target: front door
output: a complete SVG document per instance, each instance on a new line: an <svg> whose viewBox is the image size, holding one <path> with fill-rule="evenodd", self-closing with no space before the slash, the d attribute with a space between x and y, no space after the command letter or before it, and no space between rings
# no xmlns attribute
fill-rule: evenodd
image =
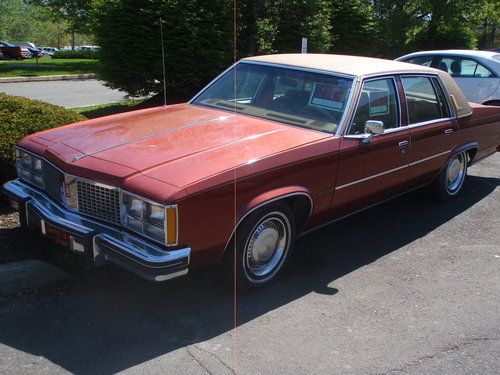
<svg viewBox="0 0 500 375"><path fill-rule="evenodd" d="M352 122L341 140L337 181L331 204L335 217L340 217L391 197L399 192L405 181L408 165L408 151L410 143L410 135L407 127L401 129L401 112L394 77L370 79L364 82L359 98L357 108ZM367 143L365 125L368 120L381 121L384 125L384 133L373 136Z"/></svg>

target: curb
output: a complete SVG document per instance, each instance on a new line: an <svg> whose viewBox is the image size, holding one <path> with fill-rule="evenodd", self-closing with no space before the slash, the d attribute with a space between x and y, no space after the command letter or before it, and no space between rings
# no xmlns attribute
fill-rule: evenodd
<svg viewBox="0 0 500 375"><path fill-rule="evenodd" d="M9 83L28 82L51 81L77 80L81 80L96 79L98 74L93 73L89 73L90 74L66 75L39 76L27 77L12 77L0 78L0 83Z"/></svg>
<svg viewBox="0 0 500 375"><path fill-rule="evenodd" d="M0 297L14 294L26 289L39 287L48 284L58 281L67 277L68 275L53 265L49 263L34 259L30 259L4 264L0 264Z"/></svg>

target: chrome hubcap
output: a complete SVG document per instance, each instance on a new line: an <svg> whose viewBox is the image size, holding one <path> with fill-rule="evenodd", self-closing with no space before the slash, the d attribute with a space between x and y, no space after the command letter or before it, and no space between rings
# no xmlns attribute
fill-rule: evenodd
<svg viewBox="0 0 500 375"><path fill-rule="evenodd" d="M285 218L277 217L271 217L263 221L256 226L251 234L247 243L245 255L246 268L252 274L260 278L268 276L274 272L281 261L284 257L287 245L289 225Z"/></svg>
<svg viewBox="0 0 500 375"><path fill-rule="evenodd" d="M453 159L450 162L447 169L447 179L446 181L448 192L452 194L458 191L463 181L465 176L465 172L466 164L463 154L459 154Z"/></svg>

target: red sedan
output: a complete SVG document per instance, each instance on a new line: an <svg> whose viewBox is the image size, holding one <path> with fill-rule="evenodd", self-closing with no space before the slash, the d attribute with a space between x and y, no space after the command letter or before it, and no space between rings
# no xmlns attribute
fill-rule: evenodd
<svg viewBox="0 0 500 375"><path fill-rule="evenodd" d="M19 142L17 150L19 178L4 185L3 189L19 212L23 224L83 255L95 264L111 262L153 281L162 281L187 273L189 269L221 262L232 271L234 256L238 286L244 290L272 283L284 268L297 236L416 188L430 185L439 199L450 200L460 193L469 165L498 151L500 143L500 108L469 104L451 77L441 70L394 61L348 56L302 54L265 56L243 59L220 75L188 103L138 111L78 123L28 136Z"/></svg>

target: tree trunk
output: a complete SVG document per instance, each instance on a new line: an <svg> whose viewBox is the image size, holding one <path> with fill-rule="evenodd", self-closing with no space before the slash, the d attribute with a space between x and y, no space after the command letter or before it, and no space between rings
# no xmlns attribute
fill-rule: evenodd
<svg viewBox="0 0 500 375"><path fill-rule="evenodd" d="M74 51L75 49L75 33L72 29L71 34L71 50Z"/></svg>

